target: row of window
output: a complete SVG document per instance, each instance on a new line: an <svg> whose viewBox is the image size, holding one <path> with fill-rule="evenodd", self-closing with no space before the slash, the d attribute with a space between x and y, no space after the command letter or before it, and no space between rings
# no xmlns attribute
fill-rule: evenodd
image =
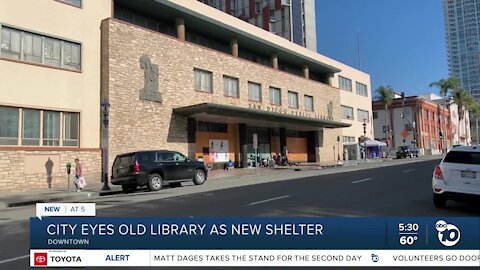
<svg viewBox="0 0 480 270"><path fill-rule="evenodd" d="M339 76L339 88L344 90L352 92L352 80L341 76ZM368 90L366 85L358 82L356 82L356 93L363 96L368 96Z"/></svg>
<svg viewBox="0 0 480 270"><path fill-rule="evenodd" d="M354 110L352 107L341 105L342 115L343 118L346 119L353 120L355 119L354 114ZM370 122L369 111L358 109L357 110L357 119L362 122L365 120L366 122Z"/></svg>
<svg viewBox="0 0 480 270"><path fill-rule="evenodd" d="M14 145L37 146L79 146L79 113L54 111L2 106L0 106L0 145Z"/></svg>
<svg viewBox="0 0 480 270"><path fill-rule="evenodd" d="M200 69L194 68L194 89L198 91L213 93L213 73L209 71ZM239 84L239 79L231 76L223 75L224 95L231 97L240 97ZM252 101L262 102L262 85L259 83L248 81L248 99ZM279 88L269 86L269 101L271 105L275 105L282 106L281 89ZM288 91L288 107L298 109L299 107L299 97L297 92L292 91ZM314 111L314 105L313 96L308 95L304 95L304 109L307 111Z"/></svg>
<svg viewBox="0 0 480 270"><path fill-rule="evenodd" d="M77 43L50 37L9 27L5 26L1 26L0 45L0 56L21 61L43 64L45 65L81 71L81 45Z"/></svg>

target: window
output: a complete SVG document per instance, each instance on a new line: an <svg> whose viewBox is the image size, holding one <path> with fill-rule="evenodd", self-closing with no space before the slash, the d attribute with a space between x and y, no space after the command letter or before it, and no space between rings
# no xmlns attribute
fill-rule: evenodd
<svg viewBox="0 0 480 270"><path fill-rule="evenodd" d="M60 58L61 54L60 47L61 49L61 44L60 40L51 38L45 38L44 41L44 52L45 64L55 66L60 66Z"/></svg>
<svg viewBox="0 0 480 270"><path fill-rule="evenodd" d="M195 68L194 71L194 86L195 90L206 92L213 92L213 78L212 80L213 75L212 72Z"/></svg>
<svg viewBox="0 0 480 270"><path fill-rule="evenodd" d="M261 102L262 100L262 96L261 85L257 83L252 82L248 82L248 96L249 100L253 101L257 101Z"/></svg>
<svg viewBox="0 0 480 270"><path fill-rule="evenodd" d="M374 110L373 115L373 119L378 119L378 112L375 112Z"/></svg>
<svg viewBox="0 0 480 270"><path fill-rule="evenodd" d="M355 137L351 136L342 136L342 140L344 143L348 142L352 143L350 142L356 142L356 141Z"/></svg>
<svg viewBox="0 0 480 270"><path fill-rule="evenodd" d="M2 27L1 36L1 56L2 56L15 59L20 59L21 37L21 32L17 30L10 28L6 27Z"/></svg>
<svg viewBox="0 0 480 270"><path fill-rule="evenodd" d="M43 145L46 146L59 146L60 130L60 114L59 112L49 111L44 111L43 114Z"/></svg>
<svg viewBox="0 0 480 270"><path fill-rule="evenodd" d="M23 42L24 50L23 48L24 55L24 59L27 61L35 62L40 63L42 62L42 37L39 35L28 33L24 33L23 37L24 43Z"/></svg>
<svg viewBox="0 0 480 270"><path fill-rule="evenodd" d="M63 124L64 128L63 145L66 146L79 146L79 114L77 113L64 113L63 116Z"/></svg>
<svg viewBox="0 0 480 270"><path fill-rule="evenodd" d="M353 108L351 107L341 105L343 106L341 106L342 112L342 117L345 119L349 119L353 120L354 118L353 112Z"/></svg>
<svg viewBox="0 0 480 270"><path fill-rule="evenodd" d="M269 92L270 100L270 104L275 105L281 105L281 89L273 87L270 87Z"/></svg>
<svg viewBox="0 0 480 270"><path fill-rule="evenodd" d="M18 108L0 106L0 144L7 145L18 145L18 132L19 116L19 112Z"/></svg>
<svg viewBox="0 0 480 270"><path fill-rule="evenodd" d="M358 109L357 110L358 121L364 122L363 121L365 120L368 124L369 120L369 112L364 110Z"/></svg>
<svg viewBox="0 0 480 270"><path fill-rule="evenodd" d="M235 97L239 97L239 82L238 78L231 77L223 75L224 87L224 95L226 96Z"/></svg>
<svg viewBox="0 0 480 270"><path fill-rule="evenodd" d="M64 67L73 69L78 70L80 69L80 45L70 42L66 42L65 40L63 47L63 63Z"/></svg>
<svg viewBox="0 0 480 270"><path fill-rule="evenodd" d="M346 90L351 92L352 90L352 82L351 80L341 76L339 76L339 88Z"/></svg>
<svg viewBox="0 0 480 270"><path fill-rule="evenodd" d="M0 56L27 62L38 63L56 67L66 68L81 71L81 45L77 43L66 41L29 32L19 30L4 26L1 26L1 35Z"/></svg>
<svg viewBox="0 0 480 270"><path fill-rule="evenodd" d="M79 113L52 111L45 111L37 109L8 107L6 106L0 106L0 145L14 145L37 146L79 146ZM21 138L20 142L17 138Z"/></svg>
<svg viewBox="0 0 480 270"><path fill-rule="evenodd" d="M367 87L366 85L358 82L356 82L356 93L360 95L367 96L368 96L368 92Z"/></svg>
<svg viewBox="0 0 480 270"><path fill-rule="evenodd" d="M55 0L57 1L72 5L72 6L79 7L79 8L82 7L82 0Z"/></svg>
<svg viewBox="0 0 480 270"><path fill-rule="evenodd" d="M480 153L472 152L451 151L446 155L446 156L443 162L450 163L455 163L468 164L479 165L480 163Z"/></svg>
<svg viewBox="0 0 480 270"><path fill-rule="evenodd" d="M186 161L187 158L183 155L179 153L175 152L176 153L173 153L174 160L177 161L183 162Z"/></svg>
<svg viewBox="0 0 480 270"><path fill-rule="evenodd" d="M175 161L174 156L175 155L171 152L164 152L160 153L157 153L157 160L162 161Z"/></svg>
<svg viewBox="0 0 480 270"><path fill-rule="evenodd" d="M314 109L313 100L313 96L305 95L304 98L304 106L306 111L313 111Z"/></svg>
<svg viewBox="0 0 480 270"><path fill-rule="evenodd" d="M227 133L227 124L215 123L209 122L205 122L199 121L198 124L198 131L205 132L212 132Z"/></svg>
<svg viewBox="0 0 480 270"><path fill-rule="evenodd" d="M40 110L28 109L23 109L22 140L21 145L40 145Z"/></svg>
<svg viewBox="0 0 480 270"><path fill-rule="evenodd" d="M298 109L299 105L298 104L298 93L292 91L288 91L288 105L290 108L294 108Z"/></svg>

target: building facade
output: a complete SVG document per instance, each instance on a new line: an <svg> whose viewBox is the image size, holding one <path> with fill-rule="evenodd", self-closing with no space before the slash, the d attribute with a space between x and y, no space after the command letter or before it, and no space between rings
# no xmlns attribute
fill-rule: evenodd
<svg viewBox="0 0 480 270"><path fill-rule="evenodd" d="M18 1L0 1L0 79L1 83L0 98L0 190L18 190L67 186L66 164L78 157L84 162L87 170L87 179L98 178L101 170L99 94L100 90L100 22L111 14L110 1L80 1L18 0ZM48 14L47 21L44 14Z"/></svg>
<svg viewBox="0 0 480 270"><path fill-rule="evenodd" d="M297 44L317 52L316 35L315 4L315 0L198 0L217 9L255 25L259 27L283 37Z"/></svg>
<svg viewBox="0 0 480 270"><path fill-rule="evenodd" d="M2 2L0 6L1 30L0 65L4 71L0 75L7 88L17 90L0 94L0 190L24 190L32 188L62 187L68 185L64 166L78 157L86 164L88 180L100 181L102 173L102 150L108 147L109 169L117 154L138 150L165 149L178 151L192 158L201 157L218 167L230 159L243 168L251 160L269 158L277 154L286 154L291 161L313 162L325 165L334 165L343 151L342 136L362 136L363 122L343 118L342 105L358 108L371 112L370 102L359 104L359 97L369 100L370 79L369 75L314 52L197 1L141 0L86 0L82 1L20 0L15 4ZM366 85L350 92L346 91L343 100L339 77ZM102 123L101 101L108 101L111 105L108 131ZM53 14L48 22L35 17L36 12L43 11ZM25 10L32 13L23 18ZM58 28L61 20L67 22ZM372 130L369 122L366 130Z"/></svg>
<svg viewBox="0 0 480 270"><path fill-rule="evenodd" d="M472 96L479 100L480 96L480 4L480 0L444 0L444 15L448 55L449 74L459 79L462 87L470 92Z"/></svg>
<svg viewBox="0 0 480 270"><path fill-rule="evenodd" d="M434 94L408 97L404 99L396 97L389 109L386 115L384 105L381 101L376 101L372 102L375 134L376 139L382 141L389 141L389 149L392 150L400 146L407 145L414 145L418 147L421 154L430 155L439 154L457 144L470 145L470 137L469 118L468 111L465 112L465 117L459 120L458 106L450 100L445 101L445 106L442 98ZM387 140L388 136L391 140Z"/></svg>

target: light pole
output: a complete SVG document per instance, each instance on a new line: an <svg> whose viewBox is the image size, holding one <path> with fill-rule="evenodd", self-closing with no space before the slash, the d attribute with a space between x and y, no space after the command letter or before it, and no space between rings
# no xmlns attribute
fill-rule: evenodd
<svg viewBox="0 0 480 270"><path fill-rule="evenodd" d="M109 124L109 112L110 104L107 99L103 99L105 100L101 103L102 112L103 114L104 136L103 157L103 170L104 174L103 181L103 185L102 190L110 190L110 188L108 182L108 157L109 137L108 130Z"/></svg>
<svg viewBox="0 0 480 270"><path fill-rule="evenodd" d="M366 128L367 124L366 123L366 119L364 119L363 122L363 126L364 142L364 158L366 162L367 160L367 143L366 132Z"/></svg>

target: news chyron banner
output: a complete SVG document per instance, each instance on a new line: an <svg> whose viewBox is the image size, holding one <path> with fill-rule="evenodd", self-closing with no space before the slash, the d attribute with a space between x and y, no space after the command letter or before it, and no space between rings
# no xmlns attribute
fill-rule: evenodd
<svg viewBox="0 0 480 270"><path fill-rule="evenodd" d="M463 266L480 267L480 218L422 218L402 217L380 218L291 218L216 217L172 218L161 217L141 218L95 217L95 204L38 204L36 217L30 218L30 264L34 267L141 266L169 267L176 266L212 266L227 267L265 266L270 267L305 266L315 267L328 266L352 267L389 266L400 267L423 266Z"/></svg>

